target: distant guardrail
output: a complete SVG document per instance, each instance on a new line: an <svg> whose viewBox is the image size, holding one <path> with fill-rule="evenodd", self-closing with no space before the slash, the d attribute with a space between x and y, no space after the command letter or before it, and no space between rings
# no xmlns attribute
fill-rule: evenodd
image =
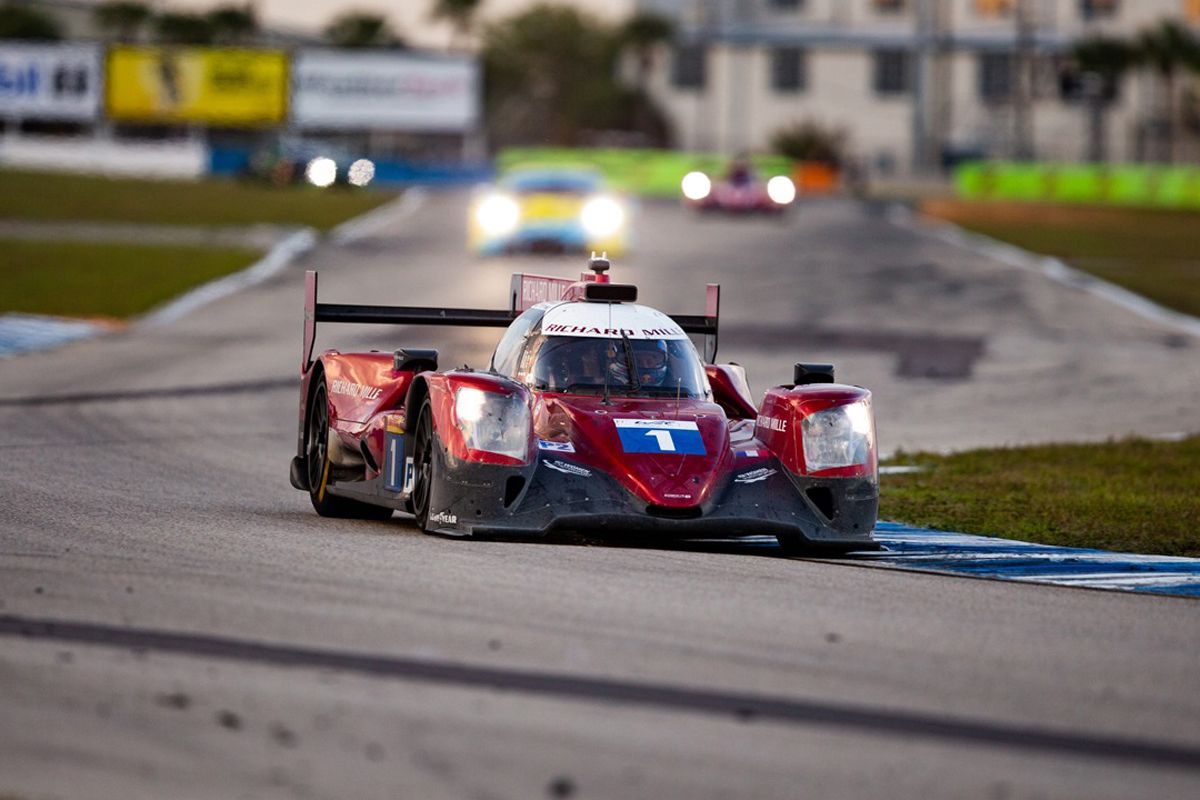
<svg viewBox="0 0 1200 800"><path fill-rule="evenodd" d="M1200 167L1153 165L1108 165L1036 163L974 162L961 165L955 170L954 179L957 194L964 199L1047 202L1191 209L1200 210Z"/></svg>
<svg viewBox="0 0 1200 800"><path fill-rule="evenodd" d="M680 181L689 172L697 170L713 175L724 174L731 159L727 155L652 149L590 148L510 148L501 151L496 158L497 169L501 174L515 167L525 165L587 165L599 170L614 189L647 196L676 197L680 194ZM778 155L760 155L749 158L756 169L762 175L790 175L802 193L818 194L832 191L838 183L837 173L827 165L800 164Z"/></svg>

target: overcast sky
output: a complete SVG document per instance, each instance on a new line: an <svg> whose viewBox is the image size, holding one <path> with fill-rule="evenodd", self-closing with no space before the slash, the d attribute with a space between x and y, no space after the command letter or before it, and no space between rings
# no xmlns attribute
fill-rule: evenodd
<svg viewBox="0 0 1200 800"><path fill-rule="evenodd" d="M444 46L449 40L448 26L434 24L429 19L432 0L307 0L252 0L259 13L260 20L269 27L318 31L337 13L348 10L359 10L387 15L399 33L411 44L430 46ZM635 0L557 0L554 4L574 5L603 17L618 18L630 12ZM539 0L482 0L482 10L485 17L501 17L534 4ZM245 0L157 0L158 7L208 8L228 2L239 4Z"/></svg>

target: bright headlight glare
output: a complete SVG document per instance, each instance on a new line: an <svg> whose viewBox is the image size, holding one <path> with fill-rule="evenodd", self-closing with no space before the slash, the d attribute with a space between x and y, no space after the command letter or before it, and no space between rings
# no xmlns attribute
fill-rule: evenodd
<svg viewBox="0 0 1200 800"><path fill-rule="evenodd" d="M504 235L512 232L516 229L520 216L520 208L514 200L506 195L495 194L487 197L479 204L475 212L477 221L486 233L493 236Z"/></svg>
<svg viewBox="0 0 1200 800"><path fill-rule="evenodd" d="M590 200L585 204L581 212L581 222L586 232L593 237L602 237L609 236L617 232L625 222L625 211L620 203L610 197L598 197Z"/></svg>
<svg viewBox="0 0 1200 800"><path fill-rule="evenodd" d="M455 394L455 414L467 448L494 453L521 459L526 458L530 429L530 412L524 400L518 393L507 396L471 387L460 387Z"/></svg>
<svg viewBox="0 0 1200 800"><path fill-rule="evenodd" d="M874 427L870 408L865 402L856 402L812 414L802 420L802 433L805 462L808 471L813 472L829 469L870 464L874 450Z"/></svg>
<svg viewBox="0 0 1200 800"><path fill-rule="evenodd" d="M375 176L375 164L369 159L363 158L355 161L351 164L348 170L348 180L352 185L360 187L365 187L372 181Z"/></svg>
<svg viewBox="0 0 1200 800"><path fill-rule="evenodd" d="M306 178L312 185L322 188L332 185L336 181L337 169L336 161L326 157L317 157L308 162L305 171Z"/></svg>
<svg viewBox="0 0 1200 800"><path fill-rule="evenodd" d="M690 200L697 201L702 200L710 194L712 186L711 181L703 172L694 171L687 174L682 180L681 185L681 189L685 197Z"/></svg>
<svg viewBox="0 0 1200 800"><path fill-rule="evenodd" d="M791 179L785 176L775 176L770 179L767 184L767 189L768 195L773 202L780 205L784 205L789 204L795 200L797 194L795 185Z"/></svg>

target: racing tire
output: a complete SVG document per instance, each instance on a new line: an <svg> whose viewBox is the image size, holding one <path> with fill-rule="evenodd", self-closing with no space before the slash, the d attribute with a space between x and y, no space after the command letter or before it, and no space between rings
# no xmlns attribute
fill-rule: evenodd
<svg viewBox="0 0 1200 800"><path fill-rule="evenodd" d="M310 499L314 509L322 517L379 520L388 520L392 515L393 509L361 502L333 495L328 490L329 479L332 466L328 456L329 421L326 383L323 374L318 379L309 407L308 421L306 426L305 451Z"/></svg>
<svg viewBox="0 0 1200 800"><path fill-rule="evenodd" d="M419 527L425 532L430 532L429 523L432 486L436 468L434 434L432 422L432 411L430 402L427 398L421 406L414 435L413 456L413 485L411 497L412 512Z"/></svg>

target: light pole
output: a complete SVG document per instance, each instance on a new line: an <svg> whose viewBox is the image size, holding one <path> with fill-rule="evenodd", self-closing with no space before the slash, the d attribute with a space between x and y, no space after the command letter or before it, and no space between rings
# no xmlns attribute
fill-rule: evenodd
<svg viewBox="0 0 1200 800"><path fill-rule="evenodd" d="M1033 129L1033 109L1035 73L1035 21L1032 11L1032 0L1016 0L1015 17L1016 24L1015 41L1015 83L1013 97L1014 155L1017 160L1032 160L1034 156Z"/></svg>

